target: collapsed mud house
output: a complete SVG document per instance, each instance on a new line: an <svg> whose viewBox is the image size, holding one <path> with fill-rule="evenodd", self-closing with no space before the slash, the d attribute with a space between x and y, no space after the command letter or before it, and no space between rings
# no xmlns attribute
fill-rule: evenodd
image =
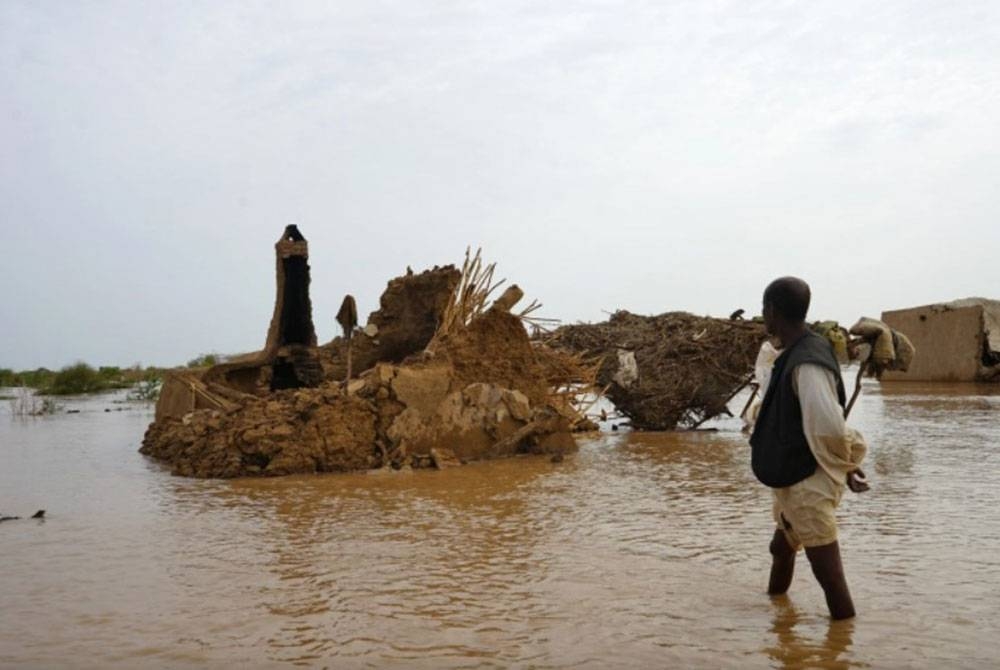
<svg viewBox="0 0 1000 670"><path fill-rule="evenodd" d="M647 430L667 430L697 427L707 419L727 412L727 404L739 390L749 383L758 351L766 336L764 325L758 321L745 321L735 315L729 319L702 317L683 312L670 312L655 316L642 316L619 310L603 323L569 325L558 328L548 341L549 345L588 357L599 357L602 361L597 377L598 384L606 389L607 396L634 427Z"/></svg>
<svg viewBox="0 0 1000 670"><path fill-rule="evenodd" d="M530 341L520 315L510 311L524 294L513 285L491 303L489 298L501 282L493 282L493 266L484 266L478 254L459 269L449 265L392 279L364 328L318 346L312 319L307 241L290 225L276 244L276 303L264 349L209 368L172 371L166 378L156 412L139 451L169 464L176 475L221 477L363 470L371 468L438 465L524 453L561 453L576 448L571 433L587 423L574 404L575 392L589 373L579 357ZM357 374L347 377L348 359Z"/></svg>
<svg viewBox="0 0 1000 670"><path fill-rule="evenodd" d="M881 320L895 329L906 332L915 347L922 353L905 372L888 372L882 377L882 381L1000 382L1000 301L981 298L969 298L950 302L883 312Z"/></svg>

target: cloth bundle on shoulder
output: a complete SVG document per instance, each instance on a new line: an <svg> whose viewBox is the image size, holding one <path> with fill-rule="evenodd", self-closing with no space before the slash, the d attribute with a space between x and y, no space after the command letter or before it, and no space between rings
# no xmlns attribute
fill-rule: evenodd
<svg viewBox="0 0 1000 670"><path fill-rule="evenodd" d="M892 329L882 321L867 317L863 317L849 329L850 333L863 339L872 348L866 363L870 374L879 378L885 370L907 371L915 353L915 348L907 337L898 331Z"/></svg>
<svg viewBox="0 0 1000 670"><path fill-rule="evenodd" d="M822 321L812 325L811 329L818 334L826 338L830 343L838 363L845 366L850 360L848 348L848 332L835 321Z"/></svg>

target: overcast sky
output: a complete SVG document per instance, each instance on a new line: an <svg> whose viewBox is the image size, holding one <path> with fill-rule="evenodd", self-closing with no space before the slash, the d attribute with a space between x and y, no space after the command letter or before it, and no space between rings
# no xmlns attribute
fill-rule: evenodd
<svg viewBox="0 0 1000 670"><path fill-rule="evenodd" d="M812 316L849 320L890 309L975 295L1000 296L1000 2L980 2L497 2L74 2L0 1L0 246L4 292L0 304L0 368L59 367L80 359L97 364L179 364L201 352L253 351L263 345L274 299L273 244L287 223L297 223L310 242L314 317L321 341L336 335L334 316L344 293L353 293L363 314L374 309L387 280L405 270L461 261L466 245L481 246L500 272L545 304L545 316L597 321L616 308L646 313L680 310L724 316L739 306L757 314L763 285L779 274L799 274L814 287Z"/></svg>

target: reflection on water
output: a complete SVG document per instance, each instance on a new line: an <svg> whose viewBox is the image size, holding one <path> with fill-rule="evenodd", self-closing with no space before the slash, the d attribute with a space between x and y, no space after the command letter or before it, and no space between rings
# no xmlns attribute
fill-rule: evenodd
<svg viewBox="0 0 1000 670"><path fill-rule="evenodd" d="M771 630L775 637L774 645L766 649L767 654L775 663L775 667L790 670L817 668L828 668L832 670L838 670L856 667L870 667L869 664L848 658L848 653L852 646L856 620L830 622L824 626L826 631L821 638L814 637L815 633L811 631L799 632L801 616L785 595L772 598L775 604L775 613Z"/></svg>
<svg viewBox="0 0 1000 670"><path fill-rule="evenodd" d="M81 401L81 413L19 421L0 415L0 512L26 515L45 507L49 519L0 524L0 666L173 667L231 664L254 666L415 667L982 667L992 665L993 625L1000 613L1000 523L994 492L1000 482L1000 388L868 384L851 420L869 437L872 493L846 496L840 512L844 558L860 617L852 622L829 623L823 598L803 559L788 598L764 596L771 534L768 492L751 477L745 440L734 421L720 422L716 434L606 434L581 440L581 452L556 465L543 458L523 458L436 472L299 477L259 480L203 481L174 478L135 451L152 413L138 406L119 413L111 396Z"/></svg>

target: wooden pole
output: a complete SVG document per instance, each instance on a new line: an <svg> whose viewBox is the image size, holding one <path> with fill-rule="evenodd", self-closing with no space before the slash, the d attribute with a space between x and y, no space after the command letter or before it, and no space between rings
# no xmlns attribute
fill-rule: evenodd
<svg viewBox="0 0 1000 670"><path fill-rule="evenodd" d="M846 419L849 415L860 393L862 382L862 377L868 366L868 361L866 360L860 364L856 378L855 385L852 395L844 411L844 418Z"/></svg>
<svg viewBox="0 0 1000 670"><path fill-rule="evenodd" d="M751 374L736 390L731 393L723 405L723 411L727 411L728 402L732 400L736 395L753 382L753 375ZM695 430L708 420L723 413L722 411L712 414L708 414L700 419L700 420L687 430Z"/></svg>
<svg viewBox="0 0 1000 670"><path fill-rule="evenodd" d="M745 417L746 413L751 405L757 394L759 389L759 385L755 384L753 386L752 392L739 416L741 418Z"/></svg>
<svg viewBox="0 0 1000 670"><path fill-rule="evenodd" d="M344 336L347 341L347 350L346 377L344 383L344 388L346 394L347 383L348 384L352 376L352 346L353 332L357 325L357 310L355 299L350 295L346 295L337 314L336 319L343 329Z"/></svg>

